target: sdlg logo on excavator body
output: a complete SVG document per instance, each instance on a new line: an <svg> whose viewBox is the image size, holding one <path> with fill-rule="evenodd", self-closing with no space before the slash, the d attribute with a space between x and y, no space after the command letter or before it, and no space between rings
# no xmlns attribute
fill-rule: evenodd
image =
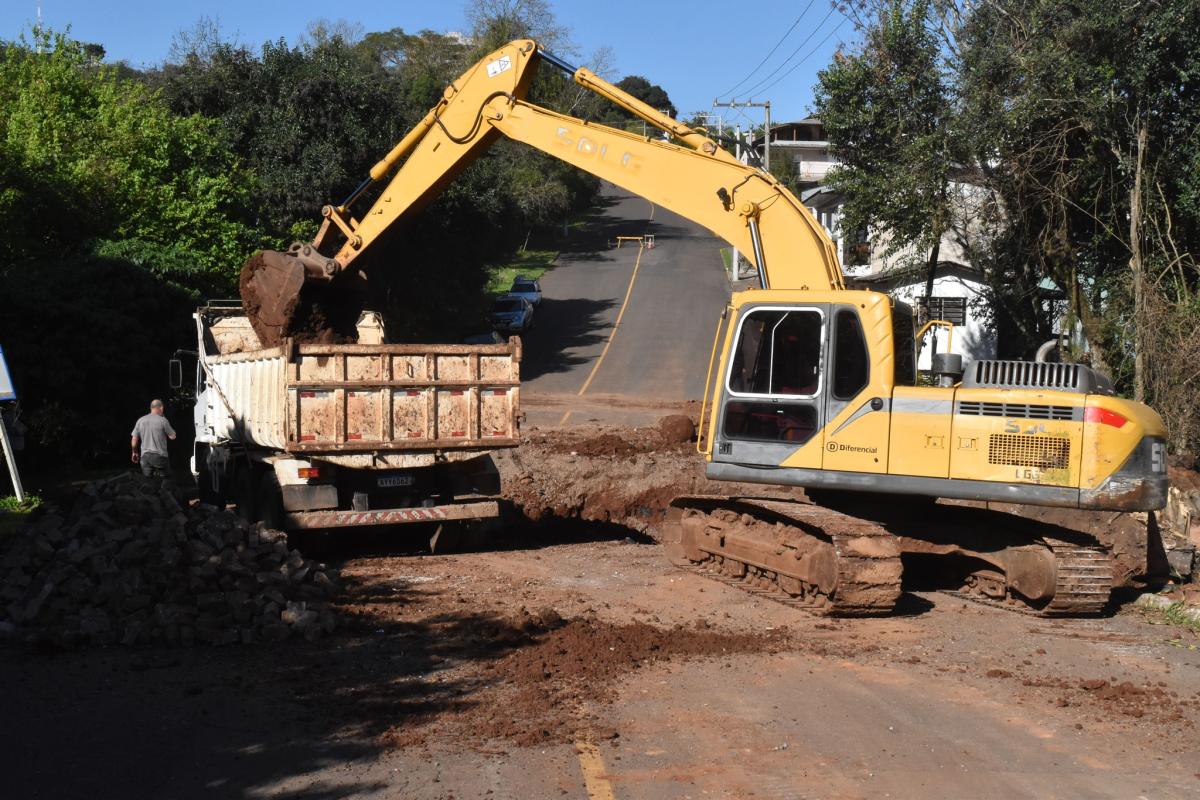
<svg viewBox="0 0 1200 800"><path fill-rule="evenodd" d="M615 149L610 150L609 145L585 135L576 138L568 127L561 125L556 128L555 142L560 145L574 150L580 155L627 170L632 173L640 172L642 158L625 150L618 156Z"/></svg>

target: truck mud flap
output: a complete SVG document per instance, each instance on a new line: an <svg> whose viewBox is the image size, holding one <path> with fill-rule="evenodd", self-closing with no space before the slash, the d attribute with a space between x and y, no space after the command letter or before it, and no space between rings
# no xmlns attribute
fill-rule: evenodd
<svg viewBox="0 0 1200 800"><path fill-rule="evenodd" d="M285 516L289 529L309 529L390 525L413 523L434 523L459 520L465 521L495 519L500 513L498 501L482 501L477 502L428 507L371 510L367 511L318 511L291 513Z"/></svg>

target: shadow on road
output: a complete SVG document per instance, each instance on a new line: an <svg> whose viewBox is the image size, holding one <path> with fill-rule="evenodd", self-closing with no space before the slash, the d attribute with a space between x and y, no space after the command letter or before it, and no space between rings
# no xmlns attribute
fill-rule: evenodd
<svg viewBox="0 0 1200 800"><path fill-rule="evenodd" d="M539 306L536 315L537 329L523 336L525 352L521 368L521 381L531 381L545 374L566 372L593 359L591 355L573 354L568 351L585 349L603 342L608 336L607 314L616 305L615 301L580 298L562 299L545 298Z"/></svg>
<svg viewBox="0 0 1200 800"><path fill-rule="evenodd" d="M5 725L0 726L0 769L5 774L6 797L249 798L276 796L299 800L323 800L376 792L383 796L404 796L395 783L355 778L387 751L422 743L429 723L456 725L456 717L486 708L477 695L495 684L492 662L536 642L561 622L503 617L459 596L465 584L455 578L453 561L445 562L443 580L432 580L418 564L410 575L396 556L422 552L431 530L408 525L401 529L327 533L323 556L334 562L372 556L380 566L347 577L337 633L322 641L188 649L154 647L98 649L75 652L39 651L20 646L0 646L0 679L6 687ZM532 521L514 512L506 529L481 547L487 550L528 550L578 542L627 541L632 546L653 543L646 535L612 522L556 519ZM328 782L330 765L340 765L336 782Z"/></svg>
<svg viewBox="0 0 1200 800"><path fill-rule="evenodd" d="M354 768L366 768L390 747L405 747L417 726L437 717L468 711L476 705L475 694L488 685L486 664L533 642L551 628L537 620L518 624L483 611L444 612L454 602L452 581L433 591L417 577L401 575L350 583L346 590L353 611L343 612L340 631L325 641L180 650L148 648L45 653L12 647L0 650L0 676L9 694L0 744L7 797L254 798L270 795L298 800L322 800L374 792L393 797L396 784L354 779ZM471 664L464 678L447 678L442 672L452 665ZM335 784L322 779L331 764L344 765Z"/></svg>

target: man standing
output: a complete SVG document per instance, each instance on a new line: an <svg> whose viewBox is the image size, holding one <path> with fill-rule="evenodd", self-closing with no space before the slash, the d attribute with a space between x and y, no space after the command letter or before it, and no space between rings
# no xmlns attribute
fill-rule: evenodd
<svg viewBox="0 0 1200 800"><path fill-rule="evenodd" d="M132 450L131 459L133 463L140 464L143 474L150 477L169 477L168 441L176 439L176 434L169 422L165 419L163 403L158 399L153 399L150 405L150 413L138 419L132 432L131 446Z"/></svg>

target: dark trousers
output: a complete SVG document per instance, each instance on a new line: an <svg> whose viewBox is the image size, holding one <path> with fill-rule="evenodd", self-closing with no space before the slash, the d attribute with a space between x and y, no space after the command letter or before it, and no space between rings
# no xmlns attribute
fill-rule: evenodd
<svg viewBox="0 0 1200 800"><path fill-rule="evenodd" d="M169 463L166 457L157 453L150 452L146 452L141 454L139 461L143 475L150 477L155 477L162 478L170 476Z"/></svg>

